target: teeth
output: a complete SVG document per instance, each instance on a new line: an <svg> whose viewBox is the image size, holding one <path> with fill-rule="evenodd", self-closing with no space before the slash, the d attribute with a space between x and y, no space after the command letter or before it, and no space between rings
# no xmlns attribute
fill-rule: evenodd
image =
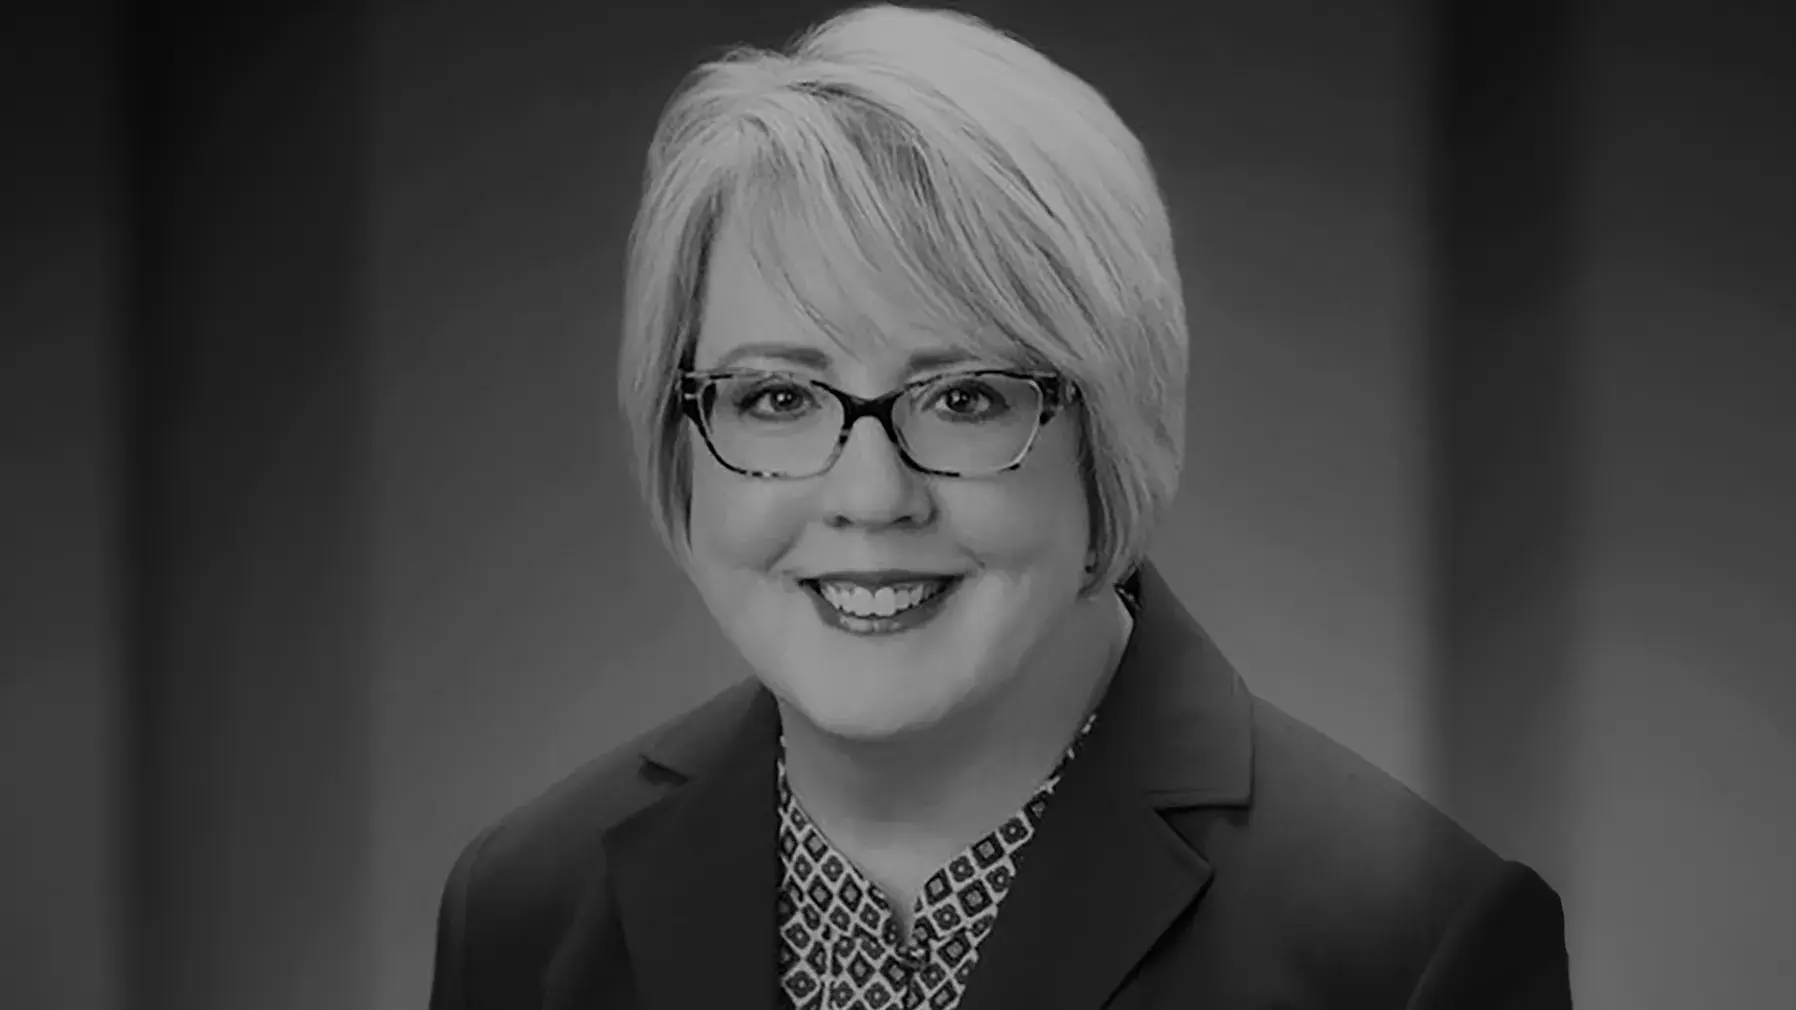
<svg viewBox="0 0 1796 1010"><path fill-rule="evenodd" d="M882 587L875 591L852 583L834 582L820 582L819 587L826 600L837 609L856 617L889 617L918 605L934 595L943 584L936 582L924 582Z"/></svg>

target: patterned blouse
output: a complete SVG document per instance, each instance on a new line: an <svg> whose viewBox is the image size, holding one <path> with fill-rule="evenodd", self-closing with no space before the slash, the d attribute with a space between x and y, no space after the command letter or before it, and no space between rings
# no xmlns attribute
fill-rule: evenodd
<svg viewBox="0 0 1796 1010"><path fill-rule="evenodd" d="M1019 853L1033 836L1064 770L1096 718L1090 716L1056 767L1021 810L931 875L914 905L914 925L908 942L901 939L900 923L881 891L830 843L807 816L788 784L783 753L778 768L783 878L777 904L780 942L778 967L784 1007L794 1010L952 1010L957 1006L1017 870Z"/></svg>

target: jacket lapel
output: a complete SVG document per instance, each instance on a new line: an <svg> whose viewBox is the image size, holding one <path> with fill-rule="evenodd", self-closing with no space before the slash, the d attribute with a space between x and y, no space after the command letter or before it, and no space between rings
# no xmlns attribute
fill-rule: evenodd
<svg viewBox="0 0 1796 1010"><path fill-rule="evenodd" d="M1250 700L1243 685L1151 567L1144 567L1139 582L1140 607L1133 635L1085 745L1062 781L1037 835L1024 852L1015 883L961 1002L962 1010L1039 1006L1085 1010L1103 1005L1170 926L1199 901L1215 871L1205 856L1168 824L1163 813L1197 807L1245 806L1251 793Z"/></svg>
<svg viewBox="0 0 1796 1010"><path fill-rule="evenodd" d="M777 714L770 696L756 688L735 715L734 733L685 732L660 744L668 762L702 765L694 780L663 802L620 824L606 838L607 868L636 993L644 1010L723 1006L748 1010L772 1010L777 998L775 906L778 883L776 754L778 737ZM681 753L691 747L704 748L708 738L727 742L714 754Z"/></svg>

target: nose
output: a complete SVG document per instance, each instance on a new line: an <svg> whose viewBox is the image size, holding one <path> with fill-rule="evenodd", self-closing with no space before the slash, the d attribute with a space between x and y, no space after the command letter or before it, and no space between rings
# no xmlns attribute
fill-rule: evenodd
<svg viewBox="0 0 1796 1010"><path fill-rule="evenodd" d="M872 527L925 525L933 515L934 505L925 476L907 466L898 449L875 418L863 417L855 424L836 462L824 476L823 496L824 514L830 525Z"/></svg>

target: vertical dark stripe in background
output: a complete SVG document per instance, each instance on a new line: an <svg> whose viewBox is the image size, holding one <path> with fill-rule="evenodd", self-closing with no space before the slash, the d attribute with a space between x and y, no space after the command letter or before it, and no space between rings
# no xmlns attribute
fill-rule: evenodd
<svg viewBox="0 0 1796 1010"><path fill-rule="evenodd" d="M163 392L154 348L165 340L165 300L151 265L163 233L151 202L163 186L160 121L168 116L156 10L151 0L121 0L116 5L120 31L114 58L119 69L117 129L124 180L121 306L117 345L118 442L121 448L122 478L118 496L119 607L117 632L121 654L119 745L120 813L118 875L121 885L113 927L119 943L117 999L107 1010L147 1010L167 1004L155 991L161 974L152 962L160 947L143 933L155 921L160 889L153 883L161 855L153 841L158 828L157 796L169 771L157 760L156 687L151 678L160 664L154 599L163 549L155 538L162 520L156 509L158 452L155 399Z"/></svg>
<svg viewBox="0 0 1796 1010"><path fill-rule="evenodd" d="M1432 197L1436 250L1431 350L1433 644L1438 797L1461 822L1505 853L1535 862L1550 878L1563 862L1561 771L1567 740L1561 718L1569 679L1575 452L1572 325L1568 316L1575 171L1570 77L1573 11L1561 0L1527 0L1499 4L1454 0L1438 6Z"/></svg>
<svg viewBox="0 0 1796 1010"><path fill-rule="evenodd" d="M370 790L367 501L363 201L364 12L353 2L228 5L137 4L134 13L136 209L130 442L134 451L130 620L133 669L131 969L126 989L136 1007L176 1010L270 1010L367 1005L370 949L366 862Z"/></svg>

